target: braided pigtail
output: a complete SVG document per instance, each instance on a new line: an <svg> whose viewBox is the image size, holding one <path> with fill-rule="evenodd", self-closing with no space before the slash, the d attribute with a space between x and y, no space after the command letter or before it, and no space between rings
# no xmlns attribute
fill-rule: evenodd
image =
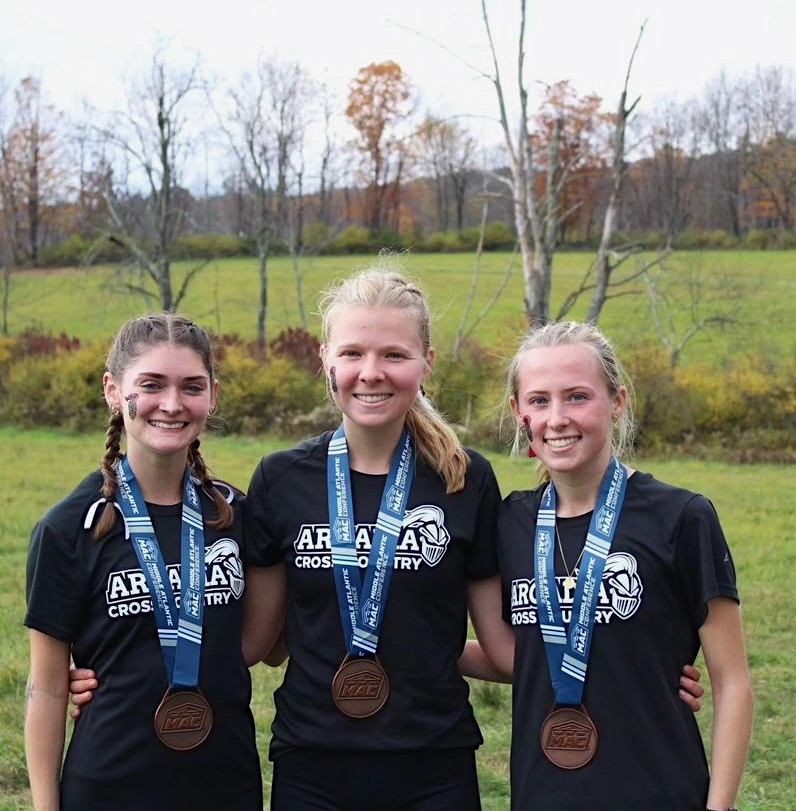
<svg viewBox="0 0 796 811"><path fill-rule="evenodd" d="M204 491L208 494L215 504L218 512L217 517L211 520L204 519L207 525L217 529L223 529L231 526L234 520L234 514L231 506L212 480L203 458L199 450L200 441L197 437L191 445L188 452L188 462L190 469Z"/></svg>
<svg viewBox="0 0 796 811"><path fill-rule="evenodd" d="M101 470L103 478L101 493L106 500L101 513L100 518L93 531L94 540L100 540L114 527L116 520L116 509L113 504L118 487L115 465L121 458L120 443L124 424L123 417L120 411L114 409L109 415L106 433L105 452L101 464Z"/></svg>

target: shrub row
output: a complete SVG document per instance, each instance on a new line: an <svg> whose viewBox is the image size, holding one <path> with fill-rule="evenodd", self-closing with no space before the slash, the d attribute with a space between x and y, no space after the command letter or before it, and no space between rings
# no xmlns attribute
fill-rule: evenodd
<svg viewBox="0 0 796 811"><path fill-rule="evenodd" d="M304 235L307 251L317 254L341 255L374 254L386 246L399 250L437 253L474 251L482 237L477 227L424 234L413 232L403 234L387 231L371 234L366 229L351 225L335 236L324 223L315 222L305 225ZM672 247L681 250L729 250L736 249L767 250L796 248L796 233L777 230L753 230L742 236L737 236L725 231L684 231L671 241ZM115 263L125 258L125 251L119 244L107 240L100 242L84 236L72 235L60 243L41 249L38 264L42 267L55 267ZM197 260L256 255L256 244L252 238L225 234L206 233L178 237L171 257L176 260ZM484 229L482 246L485 251L510 250L515 242L515 230L503 221L492 221ZM660 232L618 233L615 244L638 244L649 250L657 250L667 243L667 235ZM599 233L586 239L567 243L559 248L593 250L598 247ZM269 250L272 255L286 254L286 246L276 239L270 243Z"/></svg>
<svg viewBox="0 0 796 811"><path fill-rule="evenodd" d="M748 461L796 461L796 356L775 361L755 354L737 358L728 369L720 370L698 364L672 369L664 352L652 347L640 347L624 358L635 383L639 449L661 453L685 452ZM221 392L219 408L212 425L219 431L246 434L272 434L298 438L334 426L340 418L326 400L316 338L300 329L290 329L275 338L266 349L236 336L216 336ZM104 424L106 409L100 386L106 345L84 344L64 336L53 338L30 331L19 336L0 339L0 423L22 426L57 426L72 430L95 430ZM504 449L514 429L503 408L504 381L502 363L476 341L467 341L454 359L441 354L427 393L469 444Z"/></svg>
<svg viewBox="0 0 796 811"><path fill-rule="evenodd" d="M31 330L19 336L0 338L0 422L24 427L57 426L77 431L97 429L104 425L107 412L101 386L107 344L96 342L81 344L79 340L60 336L54 339ZM310 411L323 399L324 389L319 370L317 339L302 330L287 330L263 349L255 341L245 342L235 336L217 336L215 340L222 391L218 412L214 415L213 424L217 429L235 433L291 433L291 420Z"/></svg>
<svg viewBox="0 0 796 811"><path fill-rule="evenodd" d="M723 230L698 231L694 230L683 231L670 240L664 232L637 232L621 233L615 236L614 244L638 244L649 250L657 250L669 242L675 250L787 250L796 248L796 232L787 232L776 229L765 230L756 229L739 236ZM588 247L595 248L597 240L595 238Z"/></svg>
<svg viewBox="0 0 796 811"><path fill-rule="evenodd" d="M425 238L417 233L400 234L388 231L370 234L367 229L351 225L335 236L323 223L310 223L305 227L304 236L307 250L316 254L341 255L376 254L386 245L398 250L410 249L433 252L470 251L476 249L481 233L478 228L435 233ZM97 240L86 236L70 235L66 240L40 250L38 264L42 268L116 263L124 259L126 255L121 244L108 240ZM197 260L257 256L257 246L252 238L226 234L207 233L180 236L173 245L172 260ZM492 222L485 229L483 250L511 249L515 240L513 230L503 222ZM277 239L273 239L268 247L271 255L287 254L287 247Z"/></svg>

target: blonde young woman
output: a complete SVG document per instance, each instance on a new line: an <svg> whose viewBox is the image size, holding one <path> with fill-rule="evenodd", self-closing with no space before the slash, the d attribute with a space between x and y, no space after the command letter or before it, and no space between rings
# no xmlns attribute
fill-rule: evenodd
<svg viewBox="0 0 796 811"><path fill-rule="evenodd" d="M741 625L734 565L715 510L705 497L661 482L622 463L621 456L628 449L633 427L628 384L611 344L594 326L570 322L549 324L529 333L510 365L508 387L519 439L526 441L543 466L545 481L534 489L509 494L501 508L498 537L506 630L497 664L504 672L513 670L512 809L554 808L558 811L633 809L652 811L732 809L751 740L753 700ZM695 719L673 688L682 662L692 662L702 648L712 687L714 708L711 763L709 768Z"/></svg>
<svg viewBox="0 0 796 811"><path fill-rule="evenodd" d="M498 584L493 532L500 492L489 462L465 447L424 396L422 386L434 362L426 298L419 288L399 273L375 269L357 274L329 290L323 299L323 363L331 397L342 413L340 428L265 458L254 473L247 496L249 538L254 564L282 563L287 569L286 643L290 656L284 682L275 695L276 711L270 755L274 762L272 808L278 811L309 809L417 809L480 809L474 750L483 742L457 662L466 639L468 601L477 631L486 620L479 595L487 583Z"/></svg>

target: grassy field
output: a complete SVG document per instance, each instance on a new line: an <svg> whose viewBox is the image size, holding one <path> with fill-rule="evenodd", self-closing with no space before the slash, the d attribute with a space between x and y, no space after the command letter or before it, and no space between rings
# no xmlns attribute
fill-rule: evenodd
<svg viewBox="0 0 796 811"><path fill-rule="evenodd" d="M772 252L681 252L671 258L673 275L694 268L709 277L735 278L743 282L738 325L721 332L700 332L683 355L684 364L699 358L718 363L755 348L773 356L793 353L793 323L796 316L796 251ZM86 270L36 271L14 274L9 307L9 329L12 334L35 325L49 333L108 339L123 320L149 308L143 300L114 290L111 270L100 268ZM256 315L253 304L257 299L256 265L254 259L229 259L210 262L195 280L180 310L216 332L254 337ZM443 354L458 325L468 295L474 260L471 254L408 254L405 259L406 272L421 282L429 294L436 320L433 340ZM506 289L472 334L474 338L503 357L511 355L524 328L521 269L516 261ZM645 295L609 299L599 323L621 349L652 338L649 303ZM267 330L270 337L298 323L295 282L289 260L279 257L269 262L269 304ZM317 332L315 305L317 290L367 264L368 257L324 257L305 260L304 269L305 306L311 318L310 329ZM592 257L591 253L558 253L554 263L553 311L579 282ZM504 252L484 255L472 312L479 313L498 287L510 257ZM586 299L570 315L575 318L585 315ZM176 266L175 281L186 268Z"/></svg>
<svg viewBox="0 0 796 811"><path fill-rule="evenodd" d="M787 468L752 464L740 467L697 461L650 459L638 465L663 479L701 490L716 503L735 555L744 605L744 618L758 704L753 750L738 805L748 811L796 811L796 777L793 769L796 692L792 677L796 663L791 630L796 601L784 575L796 562L792 473ZM24 566L28 535L33 522L55 500L68 492L97 461L102 445L102 437L0 428L0 658L0 811L29 808L21 733L28 639L21 622L24 609ZM796 307L796 252L734 252L680 253L672 259L677 270L692 269L742 280L745 288L740 305L741 324L724 332L702 332L685 351L682 363L705 362L718 365L755 349L772 357L793 354ZM107 341L124 319L150 309L146 302L114 290L111 270L99 268L90 270L30 271L13 276L9 308L10 333L34 326L48 333ZM257 284L254 259L232 259L210 262L193 285L180 310L216 332L254 337ZM405 269L427 289L435 315L433 341L443 354L456 330L468 295L474 260L470 254L406 256ZM485 811L507 810L510 687L473 682L474 704L486 739L478 759ZM517 263L501 296L472 335L502 359L511 355L524 328L521 269ZM243 486L260 455L278 446L268 438L209 437L204 447L216 473ZM643 296L626 296L608 301L599 324L621 349L652 339L648 300ZM278 257L270 262L268 336L299 323L294 281L289 261ZM310 330L317 333L316 291L368 263L367 257L328 257L306 261L304 285ZM266 785L270 779L267 748L272 710L271 697L281 673L259 666L254 672L254 708ZM580 281L592 254L559 253L554 261L553 310ZM501 281L509 254L489 254L483 258L472 313L480 313ZM490 454L504 491L528 485L527 462ZM699 722L710 725L709 701ZM570 316L583 316L586 300ZM185 267L176 267L176 281Z"/></svg>
<svg viewBox="0 0 796 811"><path fill-rule="evenodd" d="M663 478L701 491L715 502L736 558L750 660L757 697L757 712L752 753L737 805L747 811L796 811L796 775L792 764L796 752L793 731L796 720L796 686L793 679L796 663L792 632L796 600L787 575L796 567L796 509L794 505L792 472L784 467L761 465L733 466L712 462L652 459L638 460L636 466ZM0 427L0 630L0 811L29 808L22 740L24 688L27 674L27 634L21 623L24 611L24 568L28 535L33 523L51 503L67 493L96 463L103 444L100 434L77 436L48 431L20 431ZM510 687L473 683L473 701L486 741L478 756L485 811L505 811L508 807L507 759L509 743ZM271 440L209 437L203 446L216 474L243 486L260 456L278 446ZM254 711L266 785L270 784L270 768L266 756L272 710L271 695L279 680L280 673L259 665L254 672ZM504 492L529 485L527 461L490 454ZM710 725L710 701L699 717L702 725Z"/></svg>

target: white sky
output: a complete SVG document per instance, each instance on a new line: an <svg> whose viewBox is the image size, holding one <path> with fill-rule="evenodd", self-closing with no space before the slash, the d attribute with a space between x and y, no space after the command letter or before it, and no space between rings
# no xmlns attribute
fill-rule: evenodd
<svg viewBox="0 0 796 811"><path fill-rule="evenodd" d="M199 53L207 70L230 78L253 66L259 55L295 59L343 95L360 66L391 59L399 63L420 93L421 104L435 114L494 114L494 91L465 61L486 70L489 66L479 0L177 0L135 0L125 4L107 0L0 0L0 75L13 86L26 74L40 78L46 99L62 110L78 110L83 97L100 110L118 106L123 78L145 73L158 43L168 39L172 52ZM739 4L702 0L529 0L528 78L551 83L568 77L579 94L598 92L612 109L621 89L629 56L643 21L648 21L632 73L631 96L642 95L642 108L665 96L683 100L700 92L723 68L733 77L751 74L757 65L795 66L796 4L793 0L743 0ZM489 0L502 52L510 57L505 69L514 70L516 0Z"/></svg>

